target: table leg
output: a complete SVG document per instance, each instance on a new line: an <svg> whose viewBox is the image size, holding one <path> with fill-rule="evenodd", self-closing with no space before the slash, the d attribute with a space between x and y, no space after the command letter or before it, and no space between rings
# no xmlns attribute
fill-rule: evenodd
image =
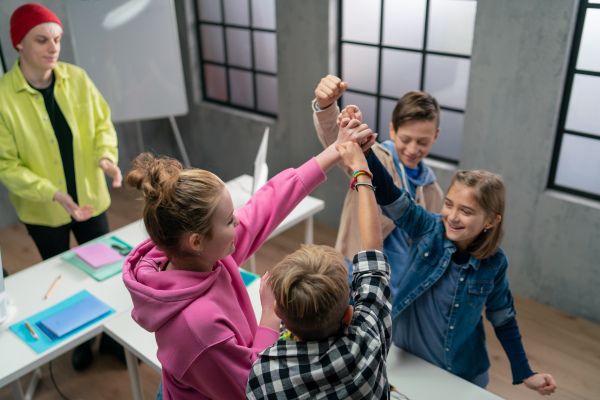
<svg viewBox="0 0 600 400"><path fill-rule="evenodd" d="M140 378L137 357L126 348L125 349L125 354L126 362L129 374L130 382L132 390L134 400L144 400L141 382Z"/></svg>
<svg viewBox="0 0 600 400"><path fill-rule="evenodd" d="M25 394L23 394L23 390L20 382L18 379L10 383L13 391L13 396L15 400L31 400L37 388L37 385L40 379L42 374L41 369L37 368L34 372L29 383Z"/></svg>
<svg viewBox="0 0 600 400"><path fill-rule="evenodd" d="M311 216L305 220L305 238L304 243L307 244L313 244L314 240L314 224L313 217Z"/></svg>

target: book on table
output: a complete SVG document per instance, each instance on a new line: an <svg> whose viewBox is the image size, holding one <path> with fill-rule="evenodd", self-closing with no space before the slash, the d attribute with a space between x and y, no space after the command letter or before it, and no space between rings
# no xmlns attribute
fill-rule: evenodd
<svg viewBox="0 0 600 400"><path fill-rule="evenodd" d="M124 259L126 257L104 243L99 242L93 244L76 247L73 250L77 257L93 268L98 268L103 267Z"/></svg>

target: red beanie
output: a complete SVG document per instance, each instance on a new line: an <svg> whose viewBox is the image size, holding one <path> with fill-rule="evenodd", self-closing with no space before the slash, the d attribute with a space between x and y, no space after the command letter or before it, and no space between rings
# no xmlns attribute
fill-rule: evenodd
<svg viewBox="0 0 600 400"><path fill-rule="evenodd" d="M47 22L52 22L56 23L62 27L61 23L57 16L52 11L41 5L33 3L27 3L16 9L13 13L10 20L10 33L13 46L16 50L17 45L31 29L40 24Z"/></svg>

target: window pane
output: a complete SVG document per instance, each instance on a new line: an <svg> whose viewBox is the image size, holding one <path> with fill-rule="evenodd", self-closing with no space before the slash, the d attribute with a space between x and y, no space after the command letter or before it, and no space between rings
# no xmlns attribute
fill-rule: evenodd
<svg viewBox="0 0 600 400"><path fill-rule="evenodd" d="M377 128L377 133L379 134L378 139L379 143L390 139L389 130L389 125L392 120L393 111L397 103L397 101L386 99L381 99L380 101L379 124Z"/></svg>
<svg viewBox="0 0 600 400"><path fill-rule="evenodd" d="M426 0L386 0L383 19L383 44L391 46L419 49L423 48L424 25L425 21L426 4Z"/></svg>
<svg viewBox="0 0 600 400"><path fill-rule="evenodd" d="M379 44L380 32L380 20L381 0L344 0L342 12L342 40L362 42L366 43Z"/></svg>
<svg viewBox="0 0 600 400"><path fill-rule="evenodd" d="M275 30L276 26L275 21L275 0L252 0L252 22L253 26L259 28Z"/></svg>
<svg viewBox="0 0 600 400"><path fill-rule="evenodd" d="M426 59L425 91L436 97L440 105L454 108L463 109L466 107L467 92L470 68L470 60L466 59L444 56L428 55Z"/></svg>
<svg viewBox="0 0 600 400"><path fill-rule="evenodd" d="M225 61L225 57L223 41L222 27L201 24L201 40L203 60L224 63Z"/></svg>
<svg viewBox="0 0 600 400"><path fill-rule="evenodd" d="M254 104L254 97L252 73L247 71L242 71L234 69L229 69L229 78L231 97L231 103L249 108L253 108Z"/></svg>
<svg viewBox="0 0 600 400"><path fill-rule="evenodd" d="M431 154L437 155L452 160L459 160L461 151L462 137L464 122L464 114L462 113L444 110L441 110L440 115L440 132L437 141L432 147Z"/></svg>
<svg viewBox="0 0 600 400"><path fill-rule="evenodd" d="M600 195L600 174L596 172L600 171L600 140L592 139L568 134L564 134L557 166L555 184L578 190ZM588 173L581 173L585 171Z"/></svg>
<svg viewBox="0 0 600 400"><path fill-rule="evenodd" d="M383 49L382 60L381 94L389 96L400 97L405 93L412 90L418 90L420 86L422 57L421 53L403 51L397 50Z"/></svg>
<svg viewBox="0 0 600 400"><path fill-rule="evenodd" d="M257 73L256 77L258 105L259 110L273 114L277 114L278 108L278 99L277 78L272 76L265 75Z"/></svg>
<svg viewBox="0 0 600 400"><path fill-rule="evenodd" d="M227 52L228 64L248 68L252 68L250 45L250 31L246 29L232 28L226 28L227 44Z"/></svg>
<svg viewBox="0 0 600 400"><path fill-rule="evenodd" d="M375 123L376 113L376 97L372 96L348 92L346 92L342 98L342 107L346 107L348 105L354 105L358 106L362 113L363 117L363 123L365 123L376 133Z"/></svg>
<svg viewBox="0 0 600 400"><path fill-rule="evenodd" d="M198 19L201 21L205 21L216 22L221 23L221 0L198 0Z"/></svg>
<svg viewBox="0 0 600 400"><path fill-rule="evenodd" d="M598 112L600 108L600 77L577 74L575 74L573 84L566 120L566 129L581 132L600 135L600 113Z"/></svg>
<svg viewBox="0 0 600 400"><path fill-rule="evenodd" d="M600 9L590 9L587 10L582 36L576 68L578 69L596 71L600 71Z"/></svg>
<svg viewBox="0 0 600 400"><path fill-rule="evenodd" d="M205 64L204 67L204 79L206 98L212 99L226 102L228 98L227 93L226 71L224 67Z"/></svg>
<svg viewBox="0 0 600 400"><path fill-rule="evenodd" d="M253 34L254 40L254 49L255 55L254 59L255 63L255 68L262 71L276 73L277 71L276 33L255 31Z"/></svg>
<svg viewBox="0 0 600 400"><path fill-rule="evenodd" d="M249 26L249 17L248 0L223 0L224 5L225 17L225 23L229 24L247 26Z"/></svg>
<svg viewBox="0 0 600 400"><path fill-rule="evenodd" d="M455 0L432 0L430 8L429 17L427 47L428 50L450 53L455 53L469 55L471 54L474 27L477 3L475 1Z"/></svg>
<svg viewBox="0 0 600 400"><path fill-rule="evenodd" d="M377 89L378 65L378 48L374 47L350 44L342 44L342 80L349 82L349 88L352 89L376 93Z"/></svg>

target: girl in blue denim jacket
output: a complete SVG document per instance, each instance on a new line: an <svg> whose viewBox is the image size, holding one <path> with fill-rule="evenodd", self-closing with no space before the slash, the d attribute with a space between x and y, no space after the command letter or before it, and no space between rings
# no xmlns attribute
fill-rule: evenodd
<svg viewBox="0 0 600 400"><path fill-rule="evenodd" d="M527 360L515 316L516 312L506 275L508 262L503 250L498 247L502 237L505 196L505 188L501 177L486 171L457 171L453 178L440 215L431 213L416 205L407 192L396 187L391 177L372 151L367 158L376 191L376 196L384 214L412 238L409 253L409 267L402 278L392 305L393 339L396 345L485 389L489 380L488 370L490 365L486 347L482 313L484 309L510 361L514 384L522 383L543 395L549 395L555 391L556 385L551 375L532 372Z"/></svg>

